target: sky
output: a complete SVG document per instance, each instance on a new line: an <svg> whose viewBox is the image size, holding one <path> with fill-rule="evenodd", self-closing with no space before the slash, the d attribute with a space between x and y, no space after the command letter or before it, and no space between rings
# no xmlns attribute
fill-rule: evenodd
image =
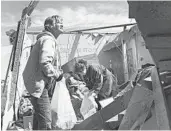
<svg viewBox="0 0 171 131"><path fill-rule="evenodd" d="M32 24L30 29L27 30L32 31L39 31L43 30L43 24L45 19L49 16L55 15L59 15L64 18L63 19L64 25L64 30L68 31L69 30L77 30L85 28L99 27L106 26L110 26L122 24L133 23L136 21L133 19L129 19L128 14L129 14L128 9L128 4L126 0L125 1L121 0L123 1L40 1L35 9L31 15L31 18ZM11 46L7 46L9 45L9 39L5 32L10 30L11 29L15 29L16 31L17 26L17 22L20 20L22 11L26 6L28 6L30 1L1 1L1 56L1 71L3 71L4 72L2 76L5 76L5 73L8 63L11 50ZM123 31L123 28L111 28L103 30L98 30L98 32L114 32L114 33ZM83 41L80 46L84 46L84 42ZM65 40L64 37L63 40ZM68 40L67 37L66 40Z"/></svg>
<svg viewBox="0 0 171 131"><path fill-rule="evenodd" d="M95 27L108 26L120 24L132 23L136 22L132 19L128 19L128 5L126 1L40 1L37 6L33 12L31 16L32 22L31 28L28 30L35 30L39 31L42 30L43 23L46 17L56 14L62 16L64 21L64 29L76 30L78 29ZM8 42L8 38L5 33L7 31L11 29L16 29L17 23L19 20L21 16L22 11L29 3L29 1L1 1L1 45L6 45Z"/></svg>

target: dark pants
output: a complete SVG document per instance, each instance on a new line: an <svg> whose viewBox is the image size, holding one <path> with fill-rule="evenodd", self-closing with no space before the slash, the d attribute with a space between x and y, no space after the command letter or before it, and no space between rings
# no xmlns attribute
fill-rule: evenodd
<svg viewBox="0 0 171 131"><path fill-rule="evenodd" d="M51 128L51 109L50 102L48 94L48 90L45 88L43 91L43 92L40 98L33 97L32 95L31 100L31 101L33 105L35 111L34 113L33 126L33 130L50 130Z"/></svg>

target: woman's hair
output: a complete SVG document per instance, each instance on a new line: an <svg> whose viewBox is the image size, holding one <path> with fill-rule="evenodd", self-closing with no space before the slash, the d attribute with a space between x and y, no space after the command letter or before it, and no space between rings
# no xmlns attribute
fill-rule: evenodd
<svg viewBox="0 0 171 131"><path fill-rule="evenodd" d="M80 61L79 59L77 63L76 61L75 68L75 72L82 72L86 67L87 69L87 61L86 61L82 59L80 59Z"/></svg>

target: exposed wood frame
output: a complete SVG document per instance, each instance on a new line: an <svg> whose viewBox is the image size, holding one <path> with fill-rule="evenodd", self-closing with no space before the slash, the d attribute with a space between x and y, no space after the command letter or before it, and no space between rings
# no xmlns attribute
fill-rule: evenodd
<svg viewBox="0 0 171 131"><path fill-rule="evenodd" d="M6 107L5 111L7 111L4 113L8 113L7 112L13 105L15 100L16 92L18 77L19 68L20 64L20 60L21 56L23 43L24 37L27 27L28 17L32 12L38 3L38 1L31 1L28 7L25 8L22 13L21 20L19 22L18 26L16 42L14 50L14 54L13 55L14 59L13 59L14 61L12 73L11 83L8 83L12 85L11 86L9 90L10 90L9 94L10 94L9 98L6 100L6 104L9 104L4 107Z"/></svg>
<svg viewBox="0 0 171 131"><path fill-rule="evenodd" d="M125 82L128 81L129 77L128 72L128 65L127 60L126 47L126 43L123 43L123 40L122 43L122 51L123 55L122 53L123 57L124 69L124 76Z"/></svg>
<svg viewBox="0 0 171 131"><path fill-rule="evenodd" d="M156 67L155 66L152 70L152 72L151 76L152 80L153 92L155 96L154 100L155 106L156 117L159 130L169 130L171 129L170 122L171 121L170 118L170 113L168 109L168 104L167 106L165 95L163 89L161 85L160 79L158 73L158 71Z"/></svg>
<svg viewBox="0 0 171 131"><path fill-rule="evenodd" d="M100 32L63 32L63 34L91 34L98 33ZM42 32L40 31L27 31L27 34L36 35L37 35ZM107 32L103 33L99 33L102 34L107 35L118 34L118 32Z"/></svg>
<svg viewBox="0 0 171 131"><path fill-rule="evenodd" d="M10 98L8 108L9 109L10 109L14 102L15 98L16 89L17 87L18 75L20 63L20 59L22 50L23 41L25 33L25 29L27 22L26 24L27 19L26 15L25 17L23 17L21 21L19 26L18 39L16 45L16 50L14 51L15 53L14 58L14 62L12 74L12 78L10 79L12 79L11 83Z"/></svg>
<svg viewBox="0 0 171 131"><path fill-rule="evenodd" d="M117 25L109 26L101 27L91 28L87 29L77 30L69 31L72 32L80 32L85 31L98 30L110 28L123 27L134 25L137 23L131 23L129 24L125 24Z"/></svg>

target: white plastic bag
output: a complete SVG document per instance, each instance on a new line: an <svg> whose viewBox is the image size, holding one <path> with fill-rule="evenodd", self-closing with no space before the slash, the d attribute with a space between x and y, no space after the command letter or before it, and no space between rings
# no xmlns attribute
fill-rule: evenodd
<svg viewBox="0 0 171 131"><path fill-rule="evenodd" d="M72 105L69 93L65 83L65 78L62 79L62 80L56 83L56 85L52 99L51 103L52 117L52 128L55 129L69 129L73 128L75 124L77 121L77 119Z"/></svg>
<svg viewBox="0 0 171 131"><path fill-rule="evenodd" d="M97 104L96 103L93 97L94 96L88 96L90 97L84 96L81 106L80 111L84 118L85 119L91 116L96 113Z"/></svg>

